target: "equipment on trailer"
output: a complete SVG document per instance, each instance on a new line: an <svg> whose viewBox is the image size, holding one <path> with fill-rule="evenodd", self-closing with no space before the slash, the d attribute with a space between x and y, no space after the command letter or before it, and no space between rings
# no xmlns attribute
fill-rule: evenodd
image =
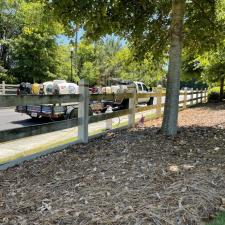
<svg viewBox="0 0 225 225"><path fill-rule="evenodd" d="M122 94L128 93L131 85L135 87L137 93L147 93L152 92L141 82L134 82L126 81L118 79L113 79L111 82L111 86L100 88L89 88L90 93L94 92L97 94L99 93L114 94L115 96L113 100L106 100L94 101L90 102L89 115L91 115L94 113L104 113L111 106L112 111L116 111L126 109L128 109L129 105L129 99L124 97L123 95L118 96L115 94ZM67 104L69 103L61 104L54 104L32 105L33 104L25 105L21 105L17 106L15 111L27 114L33 118L37 118L44 117L54 119L61 119L76 118L78 115L78 102ZM79 94L79 85L72 83L68 83L64 80L54 80L40 84L36 83L32 85L28 83L21 83L20 88L19 94L29 94L50 95L73 94ZM153 105L153 97L146 97L144 98L139 98L136 104L142 104Z"/></svg>

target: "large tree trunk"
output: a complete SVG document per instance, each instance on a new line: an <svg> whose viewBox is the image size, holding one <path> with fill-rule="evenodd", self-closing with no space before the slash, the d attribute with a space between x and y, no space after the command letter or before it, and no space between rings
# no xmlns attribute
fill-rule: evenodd
<svg viewBox="0 0 225 225"><path fill-rule="evenodd" d="M182 46L183 38L183 24L185 8L185 0L172 0L172 10L171 35L171 43L169 55L169 67L167 77L166 101L165 104L163 121L162 126L162 132L167 135L171 136L175 136L177 133L177 122L178 118L179 100L180 79L181 61Z"/></svg>
<svg viewBox="0 0 225 225"><path fill-rule="evenodd" d="M224 82L225 78L221 78L220 83L220 101L224 100L223 99L224 91Z"/></svg>

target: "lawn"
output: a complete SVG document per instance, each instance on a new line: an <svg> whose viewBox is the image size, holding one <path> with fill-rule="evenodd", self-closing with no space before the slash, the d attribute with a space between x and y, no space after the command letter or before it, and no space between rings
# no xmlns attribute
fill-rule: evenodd
<svg viewBox="0 0 225 225"><path fill-rule="evenodd" d="M225 213L223 213L225 212L221 213L217 216L215 220L212 220L214 221L207 224L208 225L225 225Z"/></svg>

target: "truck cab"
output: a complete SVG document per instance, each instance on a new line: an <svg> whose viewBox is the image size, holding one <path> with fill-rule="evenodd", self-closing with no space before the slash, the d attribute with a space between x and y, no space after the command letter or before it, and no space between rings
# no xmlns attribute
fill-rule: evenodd
<svg viewBox="0 0 225 225"><path fill-rule="evenodd" d="M109 89L113 86L108 86L108 88L110 91L110 93L124 93L128 92L129 86L131 87L131 85L135 87L137 94L146 94L152 92L151 87L149 90L143 82L139 82L135 81L136 82L124 81L120 81L118 78L117 80L116 79L117 83L118 90L115 92L112 91L112 89ZM111 106L113 111L128 109L129 105L129 99L126 98L118 99L115 101L103 101L104 109L106 109L109 105ZM144 104L150 105L153 105L154 98L146 96L147 97L139 98L138 99L136 103L139 105ZM126 88L121 88L122 85L126 86ZM119 90L121 91L118 91Z"/></svg>
<svg viewBox="0 0 225 225"><path fill-rule="evenodd" d="M136 90L138 94L147 93L151 92L152 90L147 88L145 84L142 82L137 82L135 81L134 83L136 87ZM144 98L139 98L138 101L139 104L144 104L148 103L146 104L151 105L153 104L153 98L146 97Z"/></svg>

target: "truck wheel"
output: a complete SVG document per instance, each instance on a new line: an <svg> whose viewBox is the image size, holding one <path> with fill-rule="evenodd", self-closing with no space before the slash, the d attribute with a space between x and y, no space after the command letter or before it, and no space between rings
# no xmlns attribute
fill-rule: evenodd
<svg viewBox="0 0 225 225"><path fill-rule="evenodd" d="M69 115L69 119L78 118L78 108L74 108L70 113Z"/></svg>
<svg viewBox="0 0 225 225"><path fill-rule="evenodd" d="M129 99L124 99L121 104L121 105L120 109L124 110L122 109L128 109L129 107Z"/></svg>
<svg viewBox="0 0 225 225"><path fill-rule="evenodd" d="M69 115L69 119L78 118L78 108L74 108L74 110L73 108ZM89 109L89 116L92 116L93 114L93 112L90 106Z"/></svg>
<svg viewBox="0 0 225 225"><path fill-rule="evenodd" d="M150 97L149 102L148 100L147 105L153 105L154 98L152 97Z"/></svg>

